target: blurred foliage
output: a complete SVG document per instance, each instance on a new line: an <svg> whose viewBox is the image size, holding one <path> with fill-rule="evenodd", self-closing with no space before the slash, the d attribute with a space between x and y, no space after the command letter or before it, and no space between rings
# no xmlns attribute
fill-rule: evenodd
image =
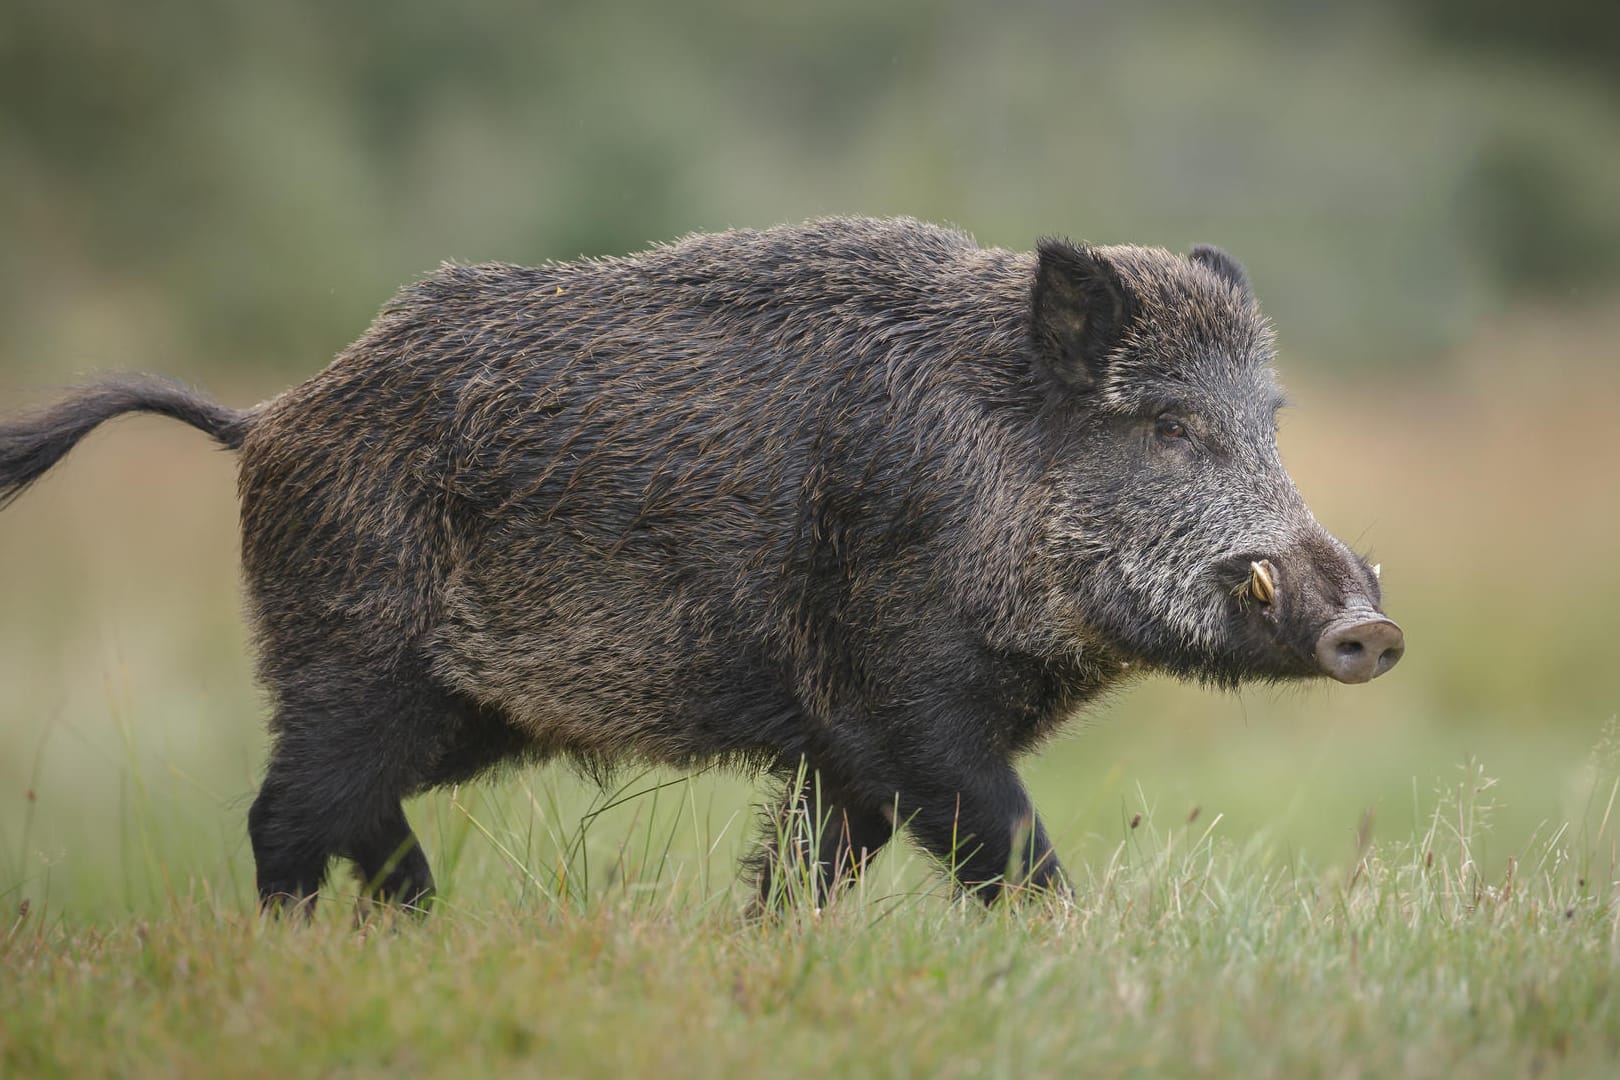
<svg viewBox="0 0 1620 1080"><path fill-rule="evenodd" d="M1410 7L1435 42L1455 48L1487 54L1499 60L1519 54L1528 54L1581 68L1586 73L1620 87L1620 6L1592 0L1545 0L1532 6L1512 0L1408 0Z"/></svg>
<svg viewBox="0 0 1620 1080"><path fill-rule="evenodd" d="M314 369L356 335L391 290L446 259L534 261L628 251L696 229L765 224L832 212L903 213L960 224L987 242L1027 249L1042 231L1110 242L1223 243L1248 264L1288 346L1326 362L1424 358L1467 337L1479 316L1522 299L1592 300L1620 270L1620 100L1602 48L1617 16L1594 7L1587 22L1507 5L1434 0L1400 8L1252 1L1237 5L888 2L769 6L738 0L609 3L244 2L9 0L0 15L0 372L34 382L106 366L175 370L272 388Z"/></svg>

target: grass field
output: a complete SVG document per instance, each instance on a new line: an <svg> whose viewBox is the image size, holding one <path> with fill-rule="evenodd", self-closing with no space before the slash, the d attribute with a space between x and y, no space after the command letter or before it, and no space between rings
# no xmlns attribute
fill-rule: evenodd
<svg viewBox="0 0 1620 1080"><path fill-rule="evenodd" d="M1592 363L1620 339L1620 319L1597 314L1506 322L1424 381L1385 371L1294 384L1283 454L1323 523L1381 559L1390 610L1409 634L1403 665L1377 684L1222 696L1156 681L1103 706L1027 765L1028 780L1079 890L1074 907L984 911L954 901L922 857L903 847L885 854L846 902L770 925L744 923L734 865L751 844L758 787L748 776L625 773L605 792L555 767L420 799L410 808L442 886L442 905L426 923L354 922L353 884L337 874L313 926L262 925L254 916L244 821L264 746L237 604L231 462L192 431L157 420L131 420L99 434L0 520L0 1076L118 1074L452 1074L1026 1076L1219 1073L1264 1076L1604 1074L1620 1056L1620 904L1616 887L1620 548L1620 372Z"/></svg>
<svg viewBox="0 0 1620 1080"><path fill-rule="evenodd" d="M4 1049L12 1075L162 1072L167 1075L377 1073L476 1075L509 1069L549 1076L1037 1076L1215 1072L1256 1076L1606 1074L1619 1052L1613 869L1569 860L1570 837L1550 837L1499 879L1486 881L1473 857L1480 775L1471 774L1411 841L1371 846L1339 868L1313 871L1258 844L1232 843L1201 822L1142 823L1084 872L1076 906L983 912L917 882L910 866L886 865L844 903L766 927L740 922L723 887L668 877L669 864L630 851L576 896L547 865L457 867L454 901L426 924L352 926L347 909L330 911L312 927L265 924L199 886L141 918L71 927L26 921L5 938ZM646 826L623 834L658 851L666 836Z"/></svg>

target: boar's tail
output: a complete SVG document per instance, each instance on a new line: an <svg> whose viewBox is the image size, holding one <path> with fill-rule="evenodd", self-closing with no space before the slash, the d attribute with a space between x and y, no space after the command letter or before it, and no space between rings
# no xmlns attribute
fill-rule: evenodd
<svg viewBox="0 0 1620 1080"><path fill-rule="evenodd" d="M253 413L225 408L178 382L149 376L113 376L81 388L62 401L15 420L0 422L0 510L6 506L69 452L89 432L104 421L127 412L151 412L181 420L209 434L227 449L240 448Z"/></svg>

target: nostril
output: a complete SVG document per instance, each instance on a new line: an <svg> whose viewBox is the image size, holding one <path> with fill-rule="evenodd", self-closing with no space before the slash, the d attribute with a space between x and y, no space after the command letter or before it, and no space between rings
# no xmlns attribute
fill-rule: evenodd
<svg viewBox="0 0 1620 1080"><path fill-rule="evenodd" d="M1359 640L1346 640L1338 643L1336 649L1339 655L1346 658L1356 657L1364 651L1364 646Z"/></svg>
<svg viewBox="0 0 1620 1080"><path fill-rule="evenodd" d="M1399 660L1404 653L1404 644L1397 644L1383 650L1378 657L1376 674L1381 674L1393 667Z"/></svg>

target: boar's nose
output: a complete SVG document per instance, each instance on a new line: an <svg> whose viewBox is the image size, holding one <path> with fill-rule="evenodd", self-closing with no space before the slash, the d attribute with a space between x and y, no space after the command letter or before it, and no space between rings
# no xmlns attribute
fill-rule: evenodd
<svg viewBox="0 0 1620 1080"><path fill-rule="evenodd" d="M1363 683L1383 674L1395 665L1404 653L1404 637L1399 625L1381 616L1363 613L1353 613L1342 616L1328 625L1319 637L1315 650L1316 659L1324 673L1343 683Z"/></svg>

